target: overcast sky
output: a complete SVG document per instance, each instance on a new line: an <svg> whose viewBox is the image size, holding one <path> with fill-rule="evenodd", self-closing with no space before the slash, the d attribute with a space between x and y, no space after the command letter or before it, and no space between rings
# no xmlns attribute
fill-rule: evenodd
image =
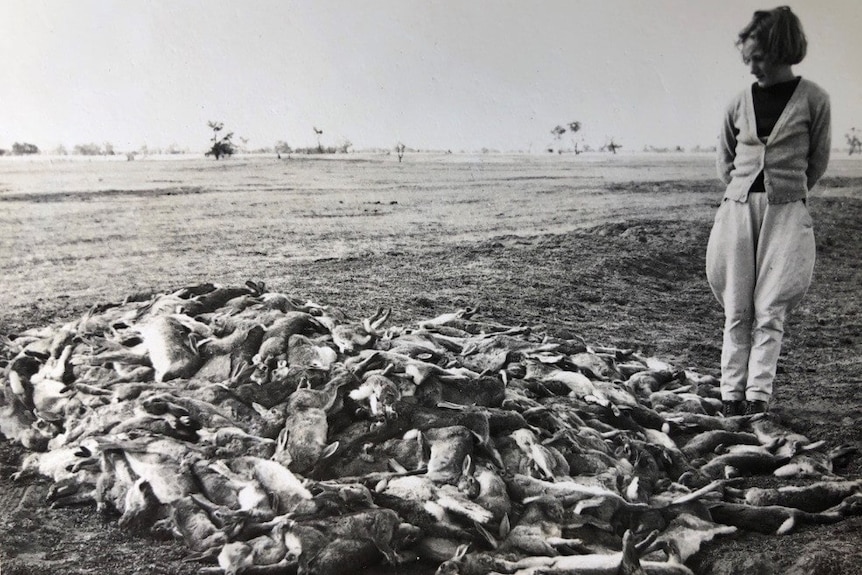
<svg viewBox="0 0 862 575"><path fill-rule="evenodd" d="M736 35L757 9L774 6L746 0L565 0L547 1L431 0L185 1L0 0L0 148L9 148L13 142L31 142L46 150L62 145L111 142L118 151L174 145L200 152L207 147L209 120L221 121L253 148L270 147L280 139L295 147L317 145L313 126L323 130L322 144L336 146L349 139L356 148L391 147L398 142L421 149L477 150L483 147L537 152L553 141L550 131L555 125L580 120L583 141L598 147L612 137L630 150L653 146L713 146L725 103L753 80L734 46ZM809 55L794 71L818 83L832 95L834 144L841 144L850 126L862 127L862 4L857 0L808 0L788 2L802 21L809 39Z"/></svg>

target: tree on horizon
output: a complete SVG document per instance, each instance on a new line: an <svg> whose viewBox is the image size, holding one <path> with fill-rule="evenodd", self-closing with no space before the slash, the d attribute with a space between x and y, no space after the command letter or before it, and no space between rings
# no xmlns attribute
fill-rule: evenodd
<svg viewBox="0 0 862 575"><path fill-rule="evenodd" d="M570 133L574 136L575 133L579 132L582 126L580 121L573 121L568 124L568 128ZM578 144L572 136L573 151L577 156L583 151L578 149Z"/></svg>
<svg viewBox="0 0 862 575"><path fill-rule="evenodd" d="M614 138L610 138L609 142L602 146L602 151L609 150L615 155L618 149L624 147L621 145L616 143Z"/></svg>
<svg viewBox="0 0 862 575"><path fill-rule="evenodd" d="M856 128L854 126L847 135L845 135L847 142L849 146L849 155L853 155L854 153L858 153L862 154L862 141L857 134Z"/></svg>
<svg viewBox="0 0 862 575"><path fill-rule="evenodd" d="M318 148L318 152L321 153L323 152L320 136L323 134L323 130L317 128L313 126L314 131L317 136Z"/></svg>
<svg viewBox="0 0 862 575"><path fill-rule="evenodd" d="M582 125L580 121L572 121L565 125L567 126L559 125L555 126L550 132L559 143L563 135L568 132L573 135L581 130ZM577 142L572 138L573 150L576 155L580 154L582 150L579 149ZM558 145L557 153L562 155L563 151L561 145ZM549 151L553 151L553 149L549 147Z"/></svg>
<svg viewBox="0 0 862 575"><path fill-rule="evenodd" d="M212 144L210 149L205 154L205 156L214 155L217 161L223 156L230 156L236 151L232 142L233 132L229 132L223 136L219 138L218 134L224 127L223 122L217 122L209 121L208 125L213 131L213 135L211 140Z"/></svg>
<svg viewBox="0 0 862 575"><path fill-rule="evenodd" d="M39 148L36 145L24 142L23 143L15 142L12 147L12 154L17 156L18 155L24 155L39 154L40 152Z"/></svg>
<svg viewBox="0 0 862 575"><path fill-rule="evenodd" d="M275 145L274 149L279 159L281 158L281 154L286 154L290 159L290 155L293 150L288 143L280 139Z"/></svg>

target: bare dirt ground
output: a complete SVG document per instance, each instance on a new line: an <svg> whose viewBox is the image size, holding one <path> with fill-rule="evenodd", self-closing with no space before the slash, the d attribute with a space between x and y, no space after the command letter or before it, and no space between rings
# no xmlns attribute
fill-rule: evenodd
<svg viewBox="0 0 862 575"><path fill-rule="evenodd" d="M702 265L712 216L722 191L712 179L711 157L658 162L628 158L615 165L548 161L436 161L424 166L281 162L259 179L254 164L181 164L112 181L92 175L105 167L71 170L62 186L50 187L57 175L0 166L0 285L0 333L7 334L76 317L91 305L143 291L164 291L203 280L239 285L247 279L264 279L271 289L338 306L358 318L381 306L392 307L391 324L407 323L465 306L478 306L483 317L510 324L540 324L577 333L591 343L637 348L678 364L717 373L723 316L707 285ZM813 285L802 305L789 317L773 408L788 427L815 440L862 446L862 165L839 163L809 201L817 238L818 257ZM52 510L43 504L47 483L10 481L25 450L0 440L0 569L5 575L48 573L195 573L200 566L182 561L186 551L180 544L130 536L91 508ZM786 536L743 534L715 541L688 562L695 573L778 573L862 574L862 517L827 526L805 526ZM862 454L837 473L846 478L862 478ZM750 478L748 485L769 485L770 478Z"/></svg>

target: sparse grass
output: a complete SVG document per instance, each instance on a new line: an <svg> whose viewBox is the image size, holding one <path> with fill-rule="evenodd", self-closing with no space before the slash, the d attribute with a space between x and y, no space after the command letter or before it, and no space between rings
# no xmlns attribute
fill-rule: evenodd
<svg viewBox="0 0 862 575"><path fill-rule="evenodd" d="M703 174L711 171L710 159L694 164L661 164L667 178L630 184L641 165L575 169L571 158L508 164L433 163L385 162L328 163L325 175L312 160L261 165L209 161L193 169L184 162L130 179L129 189L152 176L205 190L198 194L149 194L75 196L57 202L0 202L0 269L3 287L0 334L77 317L92 304L119 301L132 293L162 291L203 281L240 285L247 279L264 279L272 289L338 306L356 318L371 314L379 307L392 307L390 324L403 325L463 306L479 307L482 317L506 323L570 330L592 343L635 348L684 365L716 373L720 354L722 314L706 283L702 262L716 198ZM835 446L846 442L862 448L862 331L860 327L862 271L862 192L856 179L838 181L852 197L815 197L809 202L819 243L814 283L802 305L790 316L776 389L776 412L795 430ZM178 547L125 535L90 511L34 509L28 525L0 512L0 556L4 573L49 573L10 557L10 544L23 541L21 529L54 557L67 551L64 573L110 569L113 573L193 573ZM766 557L776 572L784 572L801 556L816 556L835 573L862 574L862 517L831 526L807 527L784 538L749 535L715 541L693 559L696 573L716 572L752 557ZM244 186L245 175L252 171L264 185L286 181L300 191L263 191ZM0 451L0 463L8 467L19 454L6 443ZM86 534L89 556L62 533ZM847 477L862 477L858 458L840 472ZM0 474L0 490L9 485L6 471ZM606 191L608 181L616 182L616 191ZM117 187L107 173L105 186ZM379 209L372 218L363 210Z"/></svg>

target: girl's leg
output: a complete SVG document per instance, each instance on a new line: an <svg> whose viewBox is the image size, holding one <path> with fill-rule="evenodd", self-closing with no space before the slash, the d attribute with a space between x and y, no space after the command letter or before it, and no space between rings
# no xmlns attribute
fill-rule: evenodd
<svg viewBox="0 0 862 575"><path fill-rule="evenodd" d="M757 280L754 295L754 324L746 390L746 398L750 400L769 401L772 394L773 383L782 340L786 313L800 302L810 285L815 261L815 243L811 218L806 205L803 201L769 205L764 216L757 253Z"/></svg>
<svg viewBox="0 0 862 575"><path fill-rule="evenodd" d="M707 247L706 264L707 279L714 294L725 311L725 319L721 363L721 393L723 401L739 401L744 399L748 373L752 324L754 316L753 298L755 281L757 240L760 226L760 195L765 203L765 194L753 194L748 202L743 203L725 199L717 212Z"/></svg>

